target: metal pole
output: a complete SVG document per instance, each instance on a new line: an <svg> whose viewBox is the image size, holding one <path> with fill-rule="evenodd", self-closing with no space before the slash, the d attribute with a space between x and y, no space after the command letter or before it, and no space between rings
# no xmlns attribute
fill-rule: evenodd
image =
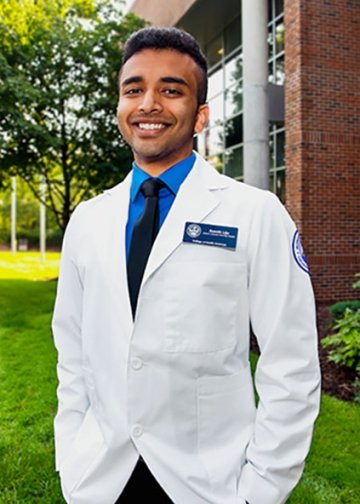
<svg viewBox="0 0 360 504"><path fill-rule="evenodd" d="M269 187L269 120L268 93L267 89L268 79L267 19L268 0L242 0L242 35L243 57L243 98L244 102L243 111L244 147L244 182L265 189Z"/></svg>
<svg viewBox="0 0 360 504"><path fill-rule="evenodd" d="M40 185L40 243L40 249L41 261L45 263L46 256L45 258L46 252L46 208L45 204L46 192L46 184L44 176L41 176Z"/></svg>
<svg viewBox="0 0 360 504"><path fill-rule="evenodd" d="M17 247L16 232L16 218L17 214L16 203L16 177L12 175L11 180L11 251L13 256L17 255L16 254Z"/></svg>

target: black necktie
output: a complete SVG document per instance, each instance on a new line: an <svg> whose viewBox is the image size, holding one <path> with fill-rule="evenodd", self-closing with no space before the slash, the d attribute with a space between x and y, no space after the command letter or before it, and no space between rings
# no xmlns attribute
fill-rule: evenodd
<svg viewBox="0 0 360 504"><path fill-rule="evenodd" d="M133 317L135 316L138 295L143 275L150 252L158 231L159 225L159 212L158 197L160 188L166 186L160 179L150 178L143 182L140 189L145 198L145 204L144 211L134 225L127 264L128 284Z"/></svg>

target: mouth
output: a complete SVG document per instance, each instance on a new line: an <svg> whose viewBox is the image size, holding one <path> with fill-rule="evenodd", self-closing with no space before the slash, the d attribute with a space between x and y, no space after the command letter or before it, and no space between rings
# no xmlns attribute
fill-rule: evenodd
<svg viewBox="0 0 360 504"><path fill-rule="evenodd" d="M139 120L133 122L132 125L135 129L137 134L143 137L151 137L161 135L170 125L169 123L156 121L158 122L143 121Z"/></svg>
<svg viewBox="0 0 360 504"><path fill-rule="evenodd" d="M146 123L140 122L136 124L139 129L147 131L161 130L165 128L166 128L166 124L162 123Z"/></svg>

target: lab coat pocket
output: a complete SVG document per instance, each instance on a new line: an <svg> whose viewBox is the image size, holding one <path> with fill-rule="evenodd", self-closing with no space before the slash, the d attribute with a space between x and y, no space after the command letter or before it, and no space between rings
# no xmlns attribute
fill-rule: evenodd
<svg viewBox="0 0 360 504"><path fill-rule="evenodd" d="M234 491L240 469L245 460L245 450L251 436L256 411L253 385L250 370L248 367L235 374L220 376L207 376L198 378L197 387L198 433L198 451L215 489L217 487L227 485Z"/></svg>
<svg viewBox="0 0 360 504"><path fill-rule="evenodd" d="M70 449L70 452L61 467L60 474L62 488L65 496L69 496L84 478L102 452L105 445L102 433L95 416L90 406L86 413L77 435Z"/></svg>
<svg viewBox="0 0 360 504"><path fill-rule="evenodd" d="M244 276L244 267L242 263L230 262L198 261L178 261L168 264L164 284L164 292L165 342L164 349L168 352L207 352L218 351L235 346L237 332L236 324L240 306L242 280Z"/></svg>

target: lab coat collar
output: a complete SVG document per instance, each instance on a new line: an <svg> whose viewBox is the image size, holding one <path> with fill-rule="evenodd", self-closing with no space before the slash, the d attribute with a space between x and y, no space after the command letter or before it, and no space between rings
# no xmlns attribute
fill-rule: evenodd
<svg viewBox="0 0 360 504"><path fill-rule="evenodd" d="M178 246L182 243L185 223L189 221L194 222L201 222L217 207L220 201L216 194L216 190L226 188L228 184L227 178L222 176L210 165L198 155L196 155L196 160L193 168L181 186L173 204L161 228L152 248L145 271L142 284L144 284L149 278L163 263Z"/></svg>
<svg viewBox="0 0 360 504"><path fill-rule="evenodd" d="M142 286L174 251L182 243L185 223L189 221L194 222L201 222L221 203L216 193L220 189L225 189L229 184L229 179L221 175L208 163L196 153L196 162L180 188L173 204L158 234L149 257L142 281ZM127 292L127 272L125 248L125 229L127 220L132 176L131 171L120 184L104 192L113 198L115 224L113 231L117 245L115 249L118 255L114 257L114 261L120 261L120 282L123 292ZM128 295L121 298L127 304L126 309L128 313L129 330L132 320L130 303ZM140 288L139 299L141 295Z"/></svg>

